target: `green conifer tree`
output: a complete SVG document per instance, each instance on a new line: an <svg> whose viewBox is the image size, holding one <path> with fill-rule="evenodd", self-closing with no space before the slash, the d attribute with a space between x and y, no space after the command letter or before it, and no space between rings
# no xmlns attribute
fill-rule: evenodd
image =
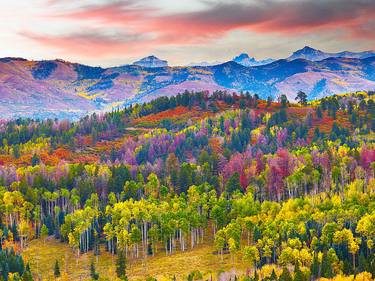
<svg viewBox="0 0 375 281"><path fill-rule="evenodd" d="M253 280L255 281L259 281L259 276L257 271L255 270L254 276Z"/></svg>
<svg viewBox="0 0 375 281"><path fill-rule="evenodd" d="M299 266L299 264L297 261L294 271L294 279L292 280L297 281L307 281L305 277L305 276L301 270Z"/></svg>
<svg viewBox="0 0 375 281"><path fill-rule="evenodd" d="M127 281L128 279L126 275L126 259L124 254L123 251L120 251L118 254L117 260L116 263L116 272L118 277L122 280L123 280Z"/></svg>
<svg viewBox="0 0 375 281"><path fill-rule="evenodd" d="M282 273L279 278L279 281L291 281L293 280L289 271L286 267L284 267Z"/></svg>
<svg viewBox="0 0 375 281"><path fill-rule="evenodd" d="M273 268L271 275L270 276L270 280L272 280L277 281L278 279L275 271Z"/></svg>
<svg viewBox="0 0 375 281"><path fill-rule="evenodd" d="M333 273L332 269L332 265L327 254L327 252L324 252L323 254L321 268L321 276L327 278L332 278L334 274Z"/></svg>
<svg viewBox="0 0 375 281"><path fill-rule="evenodd" d="M90 267L90 275L93 280L97 280L99 279L99 275L96 271L95 266L93 260L91 260Z"/></svg>
<svg viewBox="0 0 375 281"><path fill-rule="evenodd" d="M61 276L59 264L57 260L55 261L54 270L54 277L57 278Z"/></svg>
<svg viewBox="0 0 375 281"><path fill-rule="evenodd" d="M30 268L29 263L27 263L25 269L25 270L22 275L22 281L34 281Z"/></svg>
<svg viewBox="0 0 375 281"><path fill-rule="evenodd" d="M312 263L311 267L310 271L311 269L311 274L313 279L318 279L320 274L319 273L320 266L317 254L314 254L313 262Z"/></svg>

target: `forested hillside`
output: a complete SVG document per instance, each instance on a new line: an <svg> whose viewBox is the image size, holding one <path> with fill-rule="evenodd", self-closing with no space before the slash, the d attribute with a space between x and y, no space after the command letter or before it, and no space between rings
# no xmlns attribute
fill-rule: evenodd
<svg viewBox="0 0 375 281"><path fill-rule="evenodd" d="M187 92L175 96L158 98L148 103L132 105L122 110L86 116L78 121L18 119L0 122L0 235L1 239L0 266L0 280L124 280L281 280L372 280L375 275L375 134L375 97L373 92L359 92L332 96L309 102L305 93L299 92L292 104L283 94L278 101L260 99L257 95L238 95L216 90L211 96L206 92ZM193 257L215 260L204 268L194 268L194 262L184 266L172 264ZM70 247L64 256L58 250L50 252L45 263L42 255L50 246L60 250ZM172 263L170 272L158 271L152 264ZM82 269L82 263L90 265ZM74 270L81 272L74 276Z"/></svg>

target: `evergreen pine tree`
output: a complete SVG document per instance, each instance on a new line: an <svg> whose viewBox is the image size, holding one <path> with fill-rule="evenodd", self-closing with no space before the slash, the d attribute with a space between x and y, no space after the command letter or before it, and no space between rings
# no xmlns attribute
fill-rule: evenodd
<svg viewBox="0 0 375 281"><path fill-rule="evenodd" d="M299 265L298 261L297 263L294 270L294 279L292 280L297 281L308 281L305 278L305 276L301 270L299 266Z"/></svg>
<svg viewBox="0 0 375 281"><path fill-rule="evenodd" d="M316 115L318 119L322 119L323 114L322 113L321 107L319 105L316 109Z"/></svg>
<svg viewBox="0 0 375 281"><path fill-rule="evenodd" d="M32 274L30 270L30 267L28 263L27 262L27 266L26 264L25 270L22 275L22 281L34 281Z"/></svg>
<svg viewBox="0 0 375 281"><path fill-rule="evenodd" d="M253 280L255 281L259 281L259 276L256 270L255 271Z"/></svg>
<svg viewBox="0 0 375 281"><path fill-rule="evenodd" d="M110 153L110 158L111 162L115 162L115 161L117 157L116 151L114 147L112 147Z"/></svg>
<svg viewBox="0 0 375 281"><path fill-rule="evenodd" d="M282 273L279 278L279 281L291 281L293 280L289 271L286 267L284 267Z"/></svg>
<svg viewBox="0 0 375 281"><path fill-rule="evenodd" d="M311 274L313 279L318 279L320 277L319 274L319 268L320 266L317 254L315 252L313 260L311 267Z"/></svg>
<svg viewBox="0 0 375 281"><path fill-rule="evenodd" d="M353 274L353 267L351 262L347 257L342 261L343 265L343 272L345 275L349 275Z"/></svg>
<svg viewBox="0 0 375 281"><path fill-rule="evenodd" d="M55 261L54 272L54 277L57 278L61 276L59 264L57 260Z"/></svg>
<svg viewBox="0 0 375 281"><path fill-rule="evenodd" d="M319 140L321 135L320 136L320 131L318 127L317 127L314 129L313 140L315 142Z"/></svg>
<svg viewBox="0 0 375 281"><path fill-rule="evenodd" d="M270 107L272 103L272 98L273 97L269 96L267 98L267 107Z"/></svg>
<svg viewBox="0 0 375 281"><path fill-rule="evenodd" d="M240 191L242 190L240 182L240 177L238 173L236 171L229 179L225 187L226 192L228 192L228 194L232 194L235 191Z"/></svg>
<svg viewBox="0 0 375 281"><path fill-rule="evenodd" d="M90 275L93 280L97 280L99 279L99 275L96 271L95 266L93 260L91 260L90 269Z"/></svg>
<svg viewBox="0 0 375 281"><path fill-rule="evenodd" d="M273 269L271 274L270 279L271 280L277 281L278 280L275 270Z"/></svg>
<svg viewBox="0 0 375 281"><path fill-rule="evenodd" d="M13 145L13 154L14 158L18 159L20 156L20 152L19 145L17 144L15 145Z"/></svg>
<svg viewBox="0 0 375 281"><path fill-rule="evenodd" d="M288 100L286 96L286 94L285 96L284 94L280 96L279 101L281 104L282 108L286 108L288 104Z"/></svg>
<svg viewBox="0 0 375 281"><path fill-rule="evenodd" d="M31 165L34 166L38 165L40 163L40 159L39 156L34 153L31 160Z"/></svg>
<svg viewBox="0 0 375 281"><path fill-rule="evenodd" d="M321 276L327 278L332 278L333 276L332 265L327 254L327 252L324 252L323 254L321 268Z"/></svg>
<svg viewBox="0 0 375 281"><path fill-rule="evenodd" d="M127 281L128 279L126 275L126 259L124 254L123 251L119 251L116 263L116 271L117 275L121 280L125 280Z"/></svg>
<svg viewBox="0 0 375 281"><path fill-rule="evenodd" d="M369 271L369 263L365 256L363 251L362 250L359 256L358 268L358 272Z"/></svg>
<svg viewBox="0 0 375 281"><path fill-rule="evenodd" d="M27 263L25 268L25 272L26 271L32 272L31 271L29 263Z"/></svg>

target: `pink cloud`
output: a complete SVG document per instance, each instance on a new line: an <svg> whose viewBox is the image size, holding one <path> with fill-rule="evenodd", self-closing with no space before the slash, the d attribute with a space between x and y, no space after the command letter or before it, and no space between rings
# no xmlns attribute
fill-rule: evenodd
<svg viewBox="0 0 375 281"><path fill-rule="evenodd" d="M63 55L77 55L88 58L96 57L101 58L109 57L121 53L125 53L129 55L138 55L143 51L149 49L150 45L148 40L144 40L140 38L135 38L138 36L129 36L134 39L123 40L121 36L119 38L94 34L80 34L58 35L42 35L29 32L23 32L22 35L30 39L39 42L42 46L52 47L59 50ZM130 35L123 35L124 37Z"/></svg>
<svg viewBox="0 0 375 281"><path fill-rule="evenodd" d="M25 33L27 37L42 44L59 48L68 53L89 56L105 56L118 53L136 54L141 50L143 51L165 45L172 45L203 44L212 39L216 39L233 30L246 30L261 33L277 33L289 36L301 35L305 33L339 29L347 33L345 39L350 40L357 38L371 40L375 39L374 29L367 27L375 11L375 2L355 0L339 0L327 1L301 0L297 1L293 0L284 1L266 0L251 2L251 4L229 3L212 4L203 10L192 12L176 12L168 15L164 10L141 5L137 1L127 0L101 5L86 6L67 12L62 12L49 16L56 20L71 20L79 22L90 22L98 30L104 29L123 30L132 35L131 40L124 40L121 35L114 38L98 34L81 34L45 35ZM144 39L137 38L137 34Z"/></svg>
<svg viewBox="0 0 375 281"><path fill-rule="evenodd" d="M259 1L254 4L228 3L214 4L204 10L193 12L178 12L174 14L166 14L160 9L137 6L135 1L130 0L97 6L87 6L77 10L55 15L57 17L74 19L79 21L86 20L93 20L111 26L119 26L132 29L141 32L159 32L163 38L163 34L186 37L203 37L221 34L236 29L247 29L265 32L279 32L289 34L304 32L324 28L330 29L339 27L348 28L358 28L369 21L375 12L375 2L365 2L357 0L313 1L315 0L287 1L281 1L265 0Z"/></svg>
<svg viewBox="0 0 375 281"><path fill-rule="evenodd" d="M121 25L125 25L132 22L140 20L146 15L148 15L158 10L152 8L142 7L136 7L132 1L123 1L119 2L111 3L104 5L86 6L79 9L64 13L59 13L50 16L54 17L71 19L76 20L85 20L90 19L97 20L109 24L120 23Z"/></svg>

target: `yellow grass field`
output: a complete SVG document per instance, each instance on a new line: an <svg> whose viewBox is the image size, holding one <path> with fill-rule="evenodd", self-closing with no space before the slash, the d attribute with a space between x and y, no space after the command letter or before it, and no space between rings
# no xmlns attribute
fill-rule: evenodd
<svg viewBox="0 0 375 281"><path fill-rule="evenodd" d="M149 276L155 277L159 280L163 280L163 277L169 277L167 280L176 276L176 280L186 280L188 274L194 270L199 270L209 281L211 276L213 280L217 280L218 273L222 271L231 271L235 268L237 272L243 274L246 270L246 266L238 256L233 262L229 254L223 256L223 261L220 255L214 254L214 250L211 242L208 244L203 244L194 249L183 252L178 252L167 256L162 249L153 257L148 257L145 263L142 258L127 261L127 274L130 280L140 280L144 281ZM94 259L96 270L100 275L100 280L108 280L112 281L116 280L115 266L116 256L112 257L111 254L105 251L104 246L101 250L101 254L95 258L92 251L87 254L81 254L77 263L76 254L68 245L51 238L44 242L40 239L31 241L29 245L22 253L26 261L30 262L31 268L36 280L38 280L37 276L43 280L54 280L53 271L56 258L59 261L61 276L60 280L90 280L89 270L91 260Z"/></svg>

